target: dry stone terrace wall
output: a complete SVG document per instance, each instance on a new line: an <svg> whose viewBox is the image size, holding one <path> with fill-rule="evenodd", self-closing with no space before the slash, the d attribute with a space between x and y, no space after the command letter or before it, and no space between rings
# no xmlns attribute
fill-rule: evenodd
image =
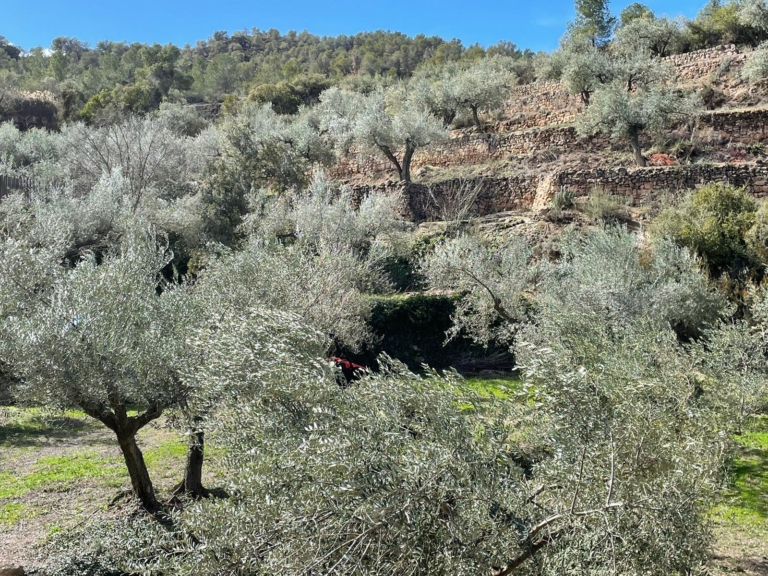
<svg viewBox="0 0 768 576"><path fill-rule="evenodd" d="M709 112L701 114L699 118L700 124L707 126L719 133L720 137L724 140L746 144L760 143L768 140L768 109L761 108L757 109Z"/></svg>
<svg viewBox="0 0 768 576"><path fill-rule="evenodd" d="M401 199L399 210L403 217L414 222L429 220L440 220L443 214L440 208L450 188L464 184L471 187L476 186L480 188L473 212L474 215L482 216L506 211L527 209L533 205L539 181L536 175L523 175L514 177L485 177L466 182L451 180L430 185L414 183L408 184L401 183L376 185L372 186L365 185L353 187L353 200L358 203L369 194L378 194L399 195Z"/></svg>
<svg viewBox="0 0 768 576"><path fill-rule="evenodd" d="M222 107L222 103L216 102L208 102L204 103L187 104L187 106L194 110L199 115L207 120L212 121L216 119L221 113Z"/></svg>
<svg viewBox="0 0 768 576"><path fill-rule="evenodd" d="M688 53L669 56L665 60L675 67L678 79L683 80L694 80L703 79L713 73L724 72L721 67L728 63L730 67L740 67L749 55L749 52L740 52L735 45L724 45Z"/></svg>
<svg viewBox="0 0 768 576"><path fill-rule="evenodd" d="M551 127L504 134L455 131L451 139L441 144L417 150L412 160L412 172L423 166L447 167L461 165L481 164L490 160L502 159L512 155L528 155L541 153L553 149L572 151L595 151L604 149L610 144L604 137L581 138L573 127L567 126ZM338 178L353 174L374 174L393 170L393 165L382 156L373 156L363 153L352 153L341 160L332 173Z"/></svg>
<svg viewBox="0 0 768 576"><path fill-rule="evenodd" d="M524 85L513 88L503 110L504 120L499 123L498 131L505 131L522 130L530 128L563 124L573 121L582 108L581 97L570 95L560 82L549 82L548 83Z"/></svg>
<svg viewBox="0 0 768 576"><path fill-rule="evenodd" d="M470 187L479 185L480 189L472 215L481 216L512 210L538 210L545 207L556 191L566 188L581 196L589 195L598 185L613 194L632 197L634 202L639 203L662 191L684 192L710 182L725 182L744 187L757 198L768 197L768 166L752 164L697 164L688 166L658 167L630 169L561 171L550 175L524 175L513 177L481 177L468 182L451 180L430 185L412 183L407 185L402 183L353 187L353 198L358 203L369 194L395 194L401 196L400 213L410 221L439 220L443 215L440 207L450 187L464 185Z"/></svg>
<svg viewBox="0 0 768 576"><path fill-rule="evenodd" d="M513 155L539 154L553 148L561 148L567 151L592 151L608 146L604 138L580 139L573 128L563 125L573 121L582 108L579 96L570 96L559 82L515 86L506 105L502 120L487 127L491 135L477 133L470 130L456 130L448 142L416 151L414 158L413 169L428 165L444 167L466 164L476 164ZM766 137L765 126L768 115L767 110L749 110L745 111L723 111L702 113L701 122L720 132L723 139L746 144L763 141ZM735 46L727 45L668 57L667 61L673 64L682 80L702 79L713 73L718 73L725 62L729 62L731 67L740 66L748 56L749 52L739 52ZM381 156L353 153L340 161L334 172L335 176L342 178L356 174L368 175L392 171L393 167Z"/></svg>
<svg viewBox="0 0 768 576"><path fill-rule="evenodd" d="M743 186L757 198L768 196L768 166L752 164L695 164L687 166L657 167L630 169L602 169L558 172L552 175L548 195L563 187L575 192L577 196L589 195L598 185L611 193L631 197L636 201L641 201L650 194L660 191L682 191L694 189L704 184L712 182L725 182L738 186Z"/></svg>
<svg viewBox="0 0 768 576"><path fill-rule="evenodd" d="M444 143L418 150L414 156L412 167L414 171L423 166L447 167L461 165L481 164L490 160L503 159L511 155L531 155L540 154L550 150L560 152L602 152L611 145L606 137L580 138L573 126L555 126L503 134L496 133L484 134L471 131L454 131L453 137ZM760 143L768 140L768 109L703 112L699 118L700 125L711 128L718 133L722 140L746 144ZM383 157L354 152L341 160L332 173L340 178L354 174L374 174L393 171L392 165Z"/></svg>
<svg viewBox="0 0 768 576"><path fill-rule="evenodd" d="M500 124L500 131L511 131L572 122L582 108L582 101L578 96L570 95L560 82L548 82L520 86L513 89L503 111L504 119ZM734 45L726 45L667 57L665 61L673 65L679 80L686 81L705 79L711 74L717 74L724 71L725 63L730 70L740 67L749 56L749 51L741 52Z"/></svg>

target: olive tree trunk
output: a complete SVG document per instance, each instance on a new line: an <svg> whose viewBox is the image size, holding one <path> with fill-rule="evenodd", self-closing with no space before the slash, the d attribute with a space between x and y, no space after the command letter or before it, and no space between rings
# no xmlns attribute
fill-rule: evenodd
<svg viewBox="0 0 768 576"><path fill-rule="evenodd" d="M472 105L470 105L474 125L480 130L482 131L482 125L479 118L478 111L478 106Z"/></svg>
<svg viewBox="0 0 768 576"><path fill-rule="evenodd" d="M405 149L402 164L389 147L385 145L378 145L379 149L384 153L387 158L393 165L397 169L400 180L407 183L411 182L410 172L410 168L412 160L416 147L409 138L405 143Z"/></svg>
<svg viewBox="0 0 768 576"><path fill-rule="evenodd" d="M636 164L640 167L644 167L647 166L647 160L643 155L639 140L639 130L633 129L630 133L629 138L630 144L633 150Z"/></svg>
<svg viewBox="0 0 768 576"><path fill-rule="evenodd" d="M401 181L408 183L411 182L410 170L413 156L416 148L410 141L406 141L406 146L404 155L403 159L402 168L400 176Z"/></svg>
<svg viewBox="0 0 768 576"><path fill-rule="evenodd" d="M183 480L178 484L174 490L175 495L185 494L194 498L203 498L208 497L211 493L202 485L202 471L204 460L204 431L196 427L194 427L189 430L190 436L184 475ZM199 417L194 419L199 422Z"/></svg>
<svg viewBox="0 0 768 576"><path fill-rule="evenodd" d="M115 433L119 445L130 477L133 493L138 498L145 509L153 514L161 509L158 503L145 461L136 441L136 435L138 431L150 422L161 416L162 412L162 407L155 405L150 406L144 413L134 416L128 416L127 405L116 393L110 397L111 411L103 405L96 405L85 403L80 406L88 415L98 420Z"/></svg>
<svg viewBox="0 0 768 576"><path fill-rule="evenodd" d="M117 432L117 439L124 458L125 463L128 470L134 495L141 501L143 507L150 512L155 512L160 509L143 455L136 442L135 434L131 433L123 433Z"/></svg>

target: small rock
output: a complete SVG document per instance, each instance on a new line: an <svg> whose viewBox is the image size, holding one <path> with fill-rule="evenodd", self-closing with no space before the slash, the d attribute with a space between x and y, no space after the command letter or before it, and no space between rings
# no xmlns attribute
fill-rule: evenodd
<svg viewBox="0 0 768 576"><path fill-rule="evenodd" d="M25 576L25 572L23 567L19 566L15 567L5 566L0 568L0 576Z"/></svg>

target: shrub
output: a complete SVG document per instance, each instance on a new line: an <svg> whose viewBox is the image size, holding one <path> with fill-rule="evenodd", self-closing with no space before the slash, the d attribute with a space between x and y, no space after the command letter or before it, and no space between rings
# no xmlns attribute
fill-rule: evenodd
<svg viewBox="0 0 768 576"><path fill-rule="evenodd" d="M559 191L555 193L551 202L551 208L558 211L574 207L575 194L572 190L562 187Z"/></svg>
<svg viewBox="0 0 768 576"><path fill-rule="evenodd" d="M768 204L761 203L755 214L754 223L752 227L746 233L744 239L749 249L758 257L761 262L768 262Z"/></svg>
<svg viewBox="0 0 768 576"><path fill-rule="evenodd" d="M746 236L755 224L756 208L755 201L741 188L721 183L711 183L686 197L679 206L666 209L651 223L650 232L657 237L668 237L680 245L690 248L706 259L710 272L715 275L726 273L734 277L749 271L753 274L759 270L760 258L747 243Z"/></svg>
<svg viewBox="0 0 768 576"><path fill-rule="evenodd" d="M743 79L752 84L756 84L765 80L768 76L768 42L760 45L749 57L742 68L741 75Z"/></svg>
<svg viewBox="0 0 768 576"><path fill-rule="evenodd" d="M584 213L593 220L598 221L612 222L624 220L630 216L627 207L627 199L610 193L601 187L595 187L589 196L583 208Z"/></svg>
<svg viewBox="0 0 768 576"><path fill-rule="evenodd" d="M426 294L408 295L398 295L375 298L369 322L369 329L378 336L377 342L368 350L366 362L371 363L379 352L385 352L389 355L402 361L413 369L420 369L423 363L439 369L455 366L458 358L463 362L489 354L487 347L474 344L465 333L460 333L446 343L446 334L452 330L453 320L461 301L457 296ZM508 355L500 360L506 361L509 368L512 364L512 357ZM496 350L495 345L491 343L491 349Z"/></svg>

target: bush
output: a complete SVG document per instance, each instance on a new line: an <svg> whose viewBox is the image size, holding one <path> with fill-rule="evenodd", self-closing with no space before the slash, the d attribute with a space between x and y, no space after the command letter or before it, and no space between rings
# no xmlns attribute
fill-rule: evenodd
<svg viewBox="0 0 768 576"><path fill-rule="evenodd" d="M768 43L762 43L760 47L751 54L741 70L741 75L743 79L752 84L756 84L765 80L768 76Z"/></svg>
<svg viewBox="0 0 768 576"><path fill-rule="evenodd" d="M493 343L487 348L477 344L462 333L446 342L446 335L453 326L453 321L459 297L450 295L418 294L406 296L400 295L376 298L369 322L369 329L379 337L377 343L367 351L365 361L371 364L380 352L384 352L408 365L412 369L420 369L423 363L438 369L442 369L462 363L468 365L477 360L497 351ZM499 358L509 369L513 363L510 354Z"/></svg>
<svg viewBox="0 0 768 576"><path fill-rule="evenodd" d="M752 227L747 231L744 238L748 248L756 255L760 262L768 262L768 204L761 203L755 214L754 223Z"/></svg>
<svg viewBox="0 0 768 576"><path fill-rule="evenodd" d="M589 196L583 208L583 212L590 218L596 221L615 222L627 219L629 215L626 198L612 194L600 187L595 187Z"/></svg>
<svg viewBox="0 0 768 576"><path fill-rule="evenodd" d="M562 187L559 191L555 193L551 202L551 208L558 211L574 207L575 194L572 190Z"/></svg>
<svg viewBox="0 0 768 576"><path fill-rule="evenodd" d="M705 259L711 273L718 276L725 272L734 278L748 272L752 276L759 273L761 258L753 247L762 235L761 228L752 231L756 221L756 205L754 199L747 194L744 189L721 183L710 183L686 197L679 206L666 209L651 224L650 233L658 237L668 237L680 245L690 248ZM754 238L747 244L747 236Z"/></svg>
<svg viewBox="0 0 768 576"><path fill-rule="evenodd" d="M248 101L261 104L270 103L274 111L278 114L296 114L303 102L293 85L283 82L276 84L263 84L253 88L248 95Z"/></svg>

